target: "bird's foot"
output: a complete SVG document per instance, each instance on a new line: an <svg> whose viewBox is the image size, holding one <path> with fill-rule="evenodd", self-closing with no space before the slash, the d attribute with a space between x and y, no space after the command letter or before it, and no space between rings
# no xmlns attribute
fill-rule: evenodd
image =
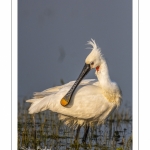
<svg viewBox="0 0 150 150"><path fill-rule="evenodd" d="M78 150L80 146L80 142L79 144L78 140L74 140L72 144L71 143L71 147L77 149Z"/></svg>
<svg viewBox="0 0 150 150"><path fill-rule="evenodd" d="M75 144L79 144L78 140L74 140L73 143Z"/></svg>
<svg viewBox="0 0 150 150"><path fill-rule="evenodd" d="M82 139L82 143L85 147L87 145L86 142L86 140L84 139Z"/></svg>
<svg viewBox="0 0 150 150"><path fill-rule="evenodd" d="M88 143L87 145L85 140L82 140L82 146L85 150L86 149L89 147Z"/></svg>
<svg viewBox="0 0 150 150"><path fill-rule="evenodd" d="M86 144L86 140L82 139L82 144Z"/></svg>

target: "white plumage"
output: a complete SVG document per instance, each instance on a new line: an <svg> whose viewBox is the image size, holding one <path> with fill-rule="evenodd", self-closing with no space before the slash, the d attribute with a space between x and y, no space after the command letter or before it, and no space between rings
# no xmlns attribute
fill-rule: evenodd
<svg viewBox="0 0 150 150"><path fill-rule="evenodd" d="M120 105L122 96L121 95L121 91L115 82L112 82L110 79L108 70L106 62L103 56L102 56L100 48L97 46L94 40L92 40L87 43L92 46L92 50L91 52L87 57L85 61L86 64L89 64L91 69L95 68L96 72L95 73L98 79L88 79L82 80L75 90L72 96L70 103L66 106L62 106L60 102L61 100L64 96L71 88L75 82L76 81L72 81L64 85L55 87L45 90L44 91L35 93L33 99L28 100L26 101L32 103L29 109L29 113L32 114L37 113L41 111L47 110L47 109L58 113L58 116L60 120L64 121L65 124L72 127L77 127L78 125L82 126L86 125L90 126L103 123L110 114Z"/></svg>

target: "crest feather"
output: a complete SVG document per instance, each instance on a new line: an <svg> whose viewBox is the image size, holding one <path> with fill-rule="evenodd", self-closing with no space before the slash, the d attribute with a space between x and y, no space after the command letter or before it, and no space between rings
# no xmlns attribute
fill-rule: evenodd
<svg viewBox="0 0 150 150"><path fill-rule="evenodd" d="M90 48L90 49L92 49L93 51L97 51L100 54L100 56L102 56L102 54L101 54L101 49L97 45L96 43L95 40L91 39L91 41L87 41L87 44L92 46L92 48ZM88 48L89 49L89 48Z"/></svg>

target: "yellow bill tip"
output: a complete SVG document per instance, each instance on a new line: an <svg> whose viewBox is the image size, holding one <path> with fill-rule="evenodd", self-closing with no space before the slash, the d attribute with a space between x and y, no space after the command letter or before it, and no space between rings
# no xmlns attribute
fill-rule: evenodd
<svg viewBox="0 0 150 150"><path fill-rule="evenodd" d="M67 102L63 97L63 100L62 98L60 102L62 106L66 106L68 104L68 100Z"/></svg>

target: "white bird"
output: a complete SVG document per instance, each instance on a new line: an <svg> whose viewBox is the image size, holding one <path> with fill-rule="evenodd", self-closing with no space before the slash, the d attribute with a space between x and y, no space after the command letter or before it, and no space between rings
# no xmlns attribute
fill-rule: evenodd
<svg viewBox="0 0 150 150"><path fill-rule="evenodd" d="M85 131L82 140L83 143L85 143L90 126L102 124L117 107L121 105L122 96L121 91L117 84L117 83L111 81L106 61L103 56L100 49L97 45L93 39L87 43L92 46L92 50L85 60L85 65L81 73L76 81L72 81L68 83L63 85L50 88L41 92L34 93L34 98L26 101L32 103L29 109L29 114L34 114L46 110L50 110L58 113L58 118L63 121L67 125L71 127L77 127L77 131L75 139L76 141L78 137L80 129L83 125L85 127ZM98 79L88 79L82 80L83 78L91 69L96 69L95 73Z"/></svg>

